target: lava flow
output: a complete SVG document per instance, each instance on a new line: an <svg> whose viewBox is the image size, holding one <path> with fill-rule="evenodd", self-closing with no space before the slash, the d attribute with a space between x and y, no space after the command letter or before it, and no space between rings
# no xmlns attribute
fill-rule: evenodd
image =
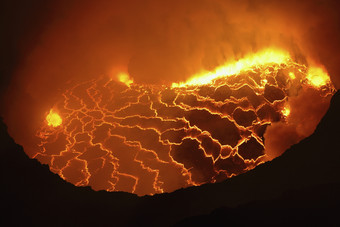
<svg viewBox="0 0 340 227"><path fill-rule="evenodd" d="M119 81L104 77L94 80L81 83L65 91L60 99L46 115L46 119L37 134L40 150L33 156L41 162L49 165L51 170L67 181L79 186L91 186L94 190L125 191L141 195L168 192L185 187L217 182L245 172L274 157L266 147L265 130L278 123L289 126L295 123L294 113L296 106L293 101L302 94L313 93L315 97L323 102L328 102L334 90L326 72L318 67L310 67L294 62L286 52L267 50L247 57L238 61L218 68L214 71L197 74L187 81L166 86L134 84L127 74L119 74Z"/></svg>

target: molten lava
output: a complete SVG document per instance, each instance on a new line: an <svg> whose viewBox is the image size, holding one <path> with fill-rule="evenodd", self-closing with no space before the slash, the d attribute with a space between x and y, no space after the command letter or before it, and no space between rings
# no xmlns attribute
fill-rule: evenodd
<svg viewBox="0 0 340 227"><path fill-rule="evenodd" d="M128 74L124 73L119 73L118 76L118 80L123 83L127 85L128 86L130 86L133 82L133 81Z"/></svg>
<svg viewBox="0 0 340 227"><path fill-rule="evenodd" d="M328 75L322 68L316 67L312 67L308 69L307 79L308 79L310 84L317 87L320 87L330 82L328 81L330 80Z"/></svg>
<svg viewBox="0 0 340 227"><path fill-rule="evenodd" d="M271 64L272 63L279 64L287 62L289 58L289 54L281 50L273 49L269 48L261 51L255 54L250 54L244 58L238 61L234 62L229 62L224 65L220 67L216 68L214 72L203 72L193 76L192 78L188 80L184 83L173 83L172 86L175 87L183 87L193 85L201 85L211 83L211 81L216 79L222 77L238 74L242 71L249 70L254 67L261 65Z"/></svg>
<svg viewBox="0 0 340 227"><path fill-rule="evenodd" d="M290 98L311 89L322 99L328 99L334 91L327 74L317 68L312 68L296 63L285 52L273 50L265 50L230 64L222 66L211 72L203 72L182 83L174 83L171 87L152 85L135 85L126 73L119 76L119 82L104 78L81 83L65 91L56 106L63 119L52 109L46 118L48 127L43 124L37 135L40 140L40 150L33 156L43 163L49 164L51 170L66 180L78 186L91 186L94 190L125 191L141 195L168 192L184 187L216 182L245 172L268 160L264 134L267 127L276 122L288 124L293 110L288 104Z"/></svg>
<svg viewBox="0 0 340 227"><path fill-rule="evenodd" d="M51 109L49 113L46 117L46 119L48 126L51 126L56 127L61 125L62 124L62 120L59 114L53 111L53 109Z"/></svg>
<svg viewBox="0 0 340 227"><path fill-rule="evenodd" d="M290 112L290 111L289 107L284 107L282 111L281 111L284 117L285 115L285 117L289 116Z"/></svg>

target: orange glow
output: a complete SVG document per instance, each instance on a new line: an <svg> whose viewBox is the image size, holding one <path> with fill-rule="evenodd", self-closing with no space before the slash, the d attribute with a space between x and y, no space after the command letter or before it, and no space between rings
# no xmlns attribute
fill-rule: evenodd
<svg viewBox="0 0 340 227"><path fill-rule="evenodd" d="M338 15L332 4L319 4L320 1L236 1L215 1L152 1L83 1L79 4L64 4L69 1L60 1L41 7L52 10L46 21L45 15L37 16L33 13L32 23L37 21L37 27L26 24L23 30L29 39L11 27L9 34L20 35L14 40L15 54L8 54L17 60L17 64L8 64L8 80L4 86L1 113L11 135L17 143L23 145L27 155L49 166L50 170L66 181L78 186L88 186L95 190L122 191L141 195L171 192L181 188L217 182L243 173L270 159L280 155L295 142L312 132L327 109L331 96L335 91L332 83L340 89L340 69L337 65L340 42L336 42L339 37Z"/></svg>
<svg viewBox="0 0 340 227"><path fill-rule="evenodd" d="M288 74L291 79L295 79L296 77L294 73L293 72L289 72L289 74Z"/></svg>
<svg viewBox="0 0 340 227"><path fill-rule="evenodd" d="M307 77L306 77L311 85L316 87L320 87L326 85L330 80L328 73L323 69L320 67L310 67L308 71Z"/></svg>
<svg viewBox="0 0 340 227"><path fill-rule="evenodd" d="M281 111L283 115L283 116L288 117L290 114L290 108L288 107L283 107L285 108Z"/></svg>
<svg viewBox="0 0 340 227"><path fill-rule="evenodd" d="M123 83L127 85L128 87L133 83L133 79L131 78L130 77L127 73L119 73L118 76L118 80Z"/></svg>
<svg viewBox="0 0 340 227"><path fill-rule="evenodd" d="M53 109L51 109L49 113L46 117L46 120L48 124L48 126L57 127L61 125L62 123L62 119L59 114L53 111Z"/></svg>
<svg viewBox="0 0 340 227"><path fill-rule="evenodd" d="M248 55L238 61L228 62L212 71L213 72L202 72L191 77L186 82L178 83L173 83L171 87L182 87L196 85L202 85L210 83L214 80L218 78L237 74L243 71L248 70L259 65L278 64L285 63L290 59L289 53L278 49L272 48L268 48L256 53Z"/></svg>
<svg viewBox="0 0 340 227"><path fill-rule="evenodd" d="M193 87L194 82L168 87L161 85L136 85L126 87L118 86L114 80L101 78L96 81L85 82L65 91L57 109L65 116L62 126L60 116L52 110L46 118L49 126L60 126L57 130L43 127L36 133L40 140L39 149L34 157L50 166L51 170L76 186L91 186L94 190L125 191L140 195L170 192L179 188L217 182L247 171L268 160L264 135L267 125L276 123L289 124L291 108L288 104L290 89L303 91L302 87L310 87L307 80L302 80L298 86L292 87L295 83L288 83L294 78L288 72L296 71L296 77L305 79L307 68L288 59L286 54L264 51L241 60L233 65L220 67L215 75L209 74L208 80L197 80L203 83ZM316 96L322 99L333 92L331 84L325 89L312 88L316 93L323 92L326 96ZM132 81L127 74L121 73L118 80L130 86Z"/></svg>

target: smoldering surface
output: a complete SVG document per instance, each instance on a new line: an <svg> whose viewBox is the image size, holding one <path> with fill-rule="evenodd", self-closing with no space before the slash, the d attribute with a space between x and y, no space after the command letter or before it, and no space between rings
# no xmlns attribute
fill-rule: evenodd
<svg viewBox="0 0 340 227"><path fill-rule="evenodd" d="M247 53L273 46L288 50L296 61L308 64L321 64L325 66L336 88L340 88L340 70L338 66L340 43L338 4L334 1L236 1L178 1L133 1L57 1L46 4L45 8L35 8L36 14L49 14L36 23L27 24L23 33L15 41L20 44L20 61L10 75L10 83L4 96L2 114L12 136L20 143L33 140L36 127L53 104L57 102L57 98L68 86L105 75L114 77L117 72L123 71L129 73L136 83L147 84L170 84L174 82L183 81L198 72L214 68L228 61L241 58ZM26 37L34 31L36 42L24 41ZM11 9L20 12L21 3ZM313 102L310 98L304 102Z"/></svg>

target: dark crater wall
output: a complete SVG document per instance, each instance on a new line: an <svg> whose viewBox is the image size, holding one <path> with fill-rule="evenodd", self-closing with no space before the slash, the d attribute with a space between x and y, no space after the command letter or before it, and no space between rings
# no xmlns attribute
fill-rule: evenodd
<svg viewBox="0 0 340 227"><path fill-rule="evenodd" d="M1 157L0 161L1 175L1 222L16 225L52 226L99 225L107 224L113 225L185 225L198 223L217 224L220 220L226 225L243 225L254 222L279 225L312 224L337 225L336 215L339 210L340 200L339 196L340 150L340 92L338 91L333 97L328 111L312 135L289 149L281 156L246 173L220 183L182 189L172 193L140 197L129 193L115 192L111 193L102 191L96 192L87 187L83 188L77 187L60 179L57 175L51 173L46 165L41 165L38 161L30 159L26 156L21 146L17 145L8 134L5 125L1 122L0 136Z"/></svg>

